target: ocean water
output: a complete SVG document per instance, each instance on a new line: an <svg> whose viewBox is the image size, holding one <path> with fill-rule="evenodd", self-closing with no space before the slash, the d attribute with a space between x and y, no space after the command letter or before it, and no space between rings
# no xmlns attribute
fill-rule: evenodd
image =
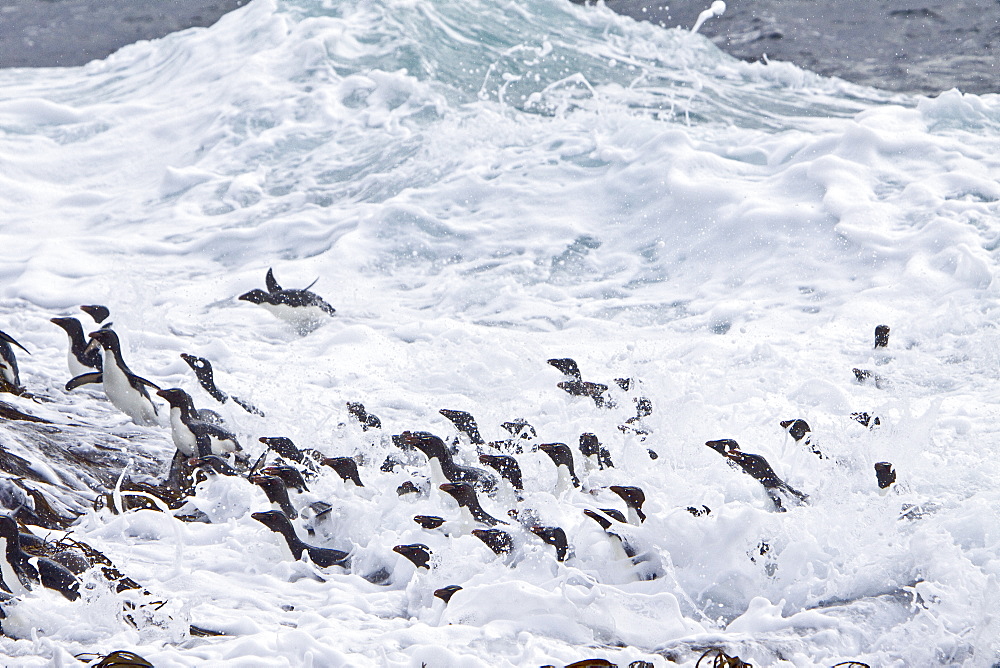
<svg viewBox="0 0 1000 668"><path fill-rule="evenodd" d="M28 460L57 506L83 513L69 534L98 548L164 606L141 605L135 626L123 621L122 601L95 571L84 575L84 596L76 603L39 589L5 605L0 651L13 666L72 665L76 654L132 650L159 666L535 666L587 659L693 666L707 648L719 648L757 666L827 666L854 659L875 666L991 666L999 660L1000 521L997 250L1000 244L1000 97L945 91L935 98L884 93L781 64L744 63L725 55L701 36L559 1L255 0L212 25L137 44L80 68L0 70L0 327L32 352L19 354L22 381L37 398L3 398L59 426L0 422L0 446ZM200 406L220 409L255 460L261 436L283 435L329 456L356 456L365 489L347 488L332 472L315 477L296 505L324 499L334 510L309 541L353 553L349 570L294 561L281 539L249 516L270 506L261 490L240 478L210 477L192 502L212 523L185 523L152 509L117 515L89 504L120 475L162 477L174 451L168 426L137 427L95 388L66 392L66 336L47 320L92 302L108 305L132 370L164 387L186 387ZM530 444L517 456L525 477L524 499L482 496L485 509L563 527L572 548L568 560L512 520L513 554L499 558L475 537L424 530L411 520L417 513L457 520L458 506L444 494L396 496L401 482L427 483L427 459L395 449L389 436L411 429L458 435L438 409L469 410L489 442L507 436L500 423L522 417L547 441L572 445L583 489L558 490L556 468ZM282 285L313 288L338 309L334 319L305 336L237 295L260 286L271 267ZM724 437L765 458L809 503L778 514L760 485L703 444ZM625 507L609 485L635 485L646 492L646 523L618 528L642 557L626 560L584 509ZM211 358L220 387L263 408L266 418L216 404L198 386L180 352ZM574 357L587 380L609 384L610 409L557 388L563 377L546 359ZM575 446L584 432L597 434L615 467L589 467ZM806 418L823 460L787 436L779 421ZM431 547L431 569L419 570L391 549L412 542ZM109 476L95 475L58 452L101 451ZM652 402L644 436L621 429L641 396ZM355 400L381 419L383 430L363 431L346 410ZM892 461L898 482L880 494L872 466ZM874 327L891 326L890 346L873 351ZM431 592L452 583L463 587L446 605ZM854 379L855 366L881 375L880 387ZM850 417L863 410L881 418L871 430ZM227 634L192 638L190 623ZM379 470L389 454L403 461L391 474ZM464 442L459 457L472 464L476 451ZM389 574L383 585L364 579L380 569Z"/></svg>

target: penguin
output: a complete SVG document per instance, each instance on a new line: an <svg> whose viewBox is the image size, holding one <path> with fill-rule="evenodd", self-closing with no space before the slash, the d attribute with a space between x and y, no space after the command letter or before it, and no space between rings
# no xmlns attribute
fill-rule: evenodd
<svg viewBox="0 0 1000 668"><path fill-rule="evenodd" d="M867 412L855 412L851 414L851 418L855 420L864 426L873 429L881 424L881 419L877 416L873 416Z"/></svg>
<svg viewBox="0 0 1000 668"><path fill-rule="evenodd" d="M852 370L856 379L859 384L866 384L870 382L878 389L883 390L888 388L892 385L889 380L867 369L853 368Z"/></svg>
<svg viewBox="0 0 1000 668"><path fill-rule="evenodd" d="M874 349L887 347L889 341L890 327L886 325L878 325L875 329Z"/></svg>
<svg viewBox="0 0 1000 668"><path fill-rule="evenodd" d="M305 543L298 538L290 521L281 511L275 510L251 513L251 517L263 524L273 531L279 533L284 537L291 552L296 559L301 559L304 552L309 556L309 560L317 566L324 568L334 565L348 568L350 563L350 557L349 553L334 549L312 546Z"/></svg>
<svg viewBox="0 0 1000 668"><path fill-rule="evenodd" d="M609 451L602 445L596 435L588 432L580 435L579 442L579 449L586 459L584 460L589 462L591 457L595 458L598 469L602 470L606 468L614 468Z"/></svg>
<svg viewBox="0 0 1000 668"><path fill-rule="evenodd" d="M415 447L425 454L430 464L432 473L432 485L438 486L445 482L467 482L488 493L495 491L497 482L494 476L485 470L456 464L453 460L444 443L440 438L428 432L405 432L400 435L403 442L408 445Z"/></svg>
<svg viewBox="0 0 1000 668"><path fill-rule="evenodd" d="M513 489L516 496L520 498L523 492L522 473L519 465L517 461L514 457L507 455L491 455L485 454L479 456L479 461L483 464L487 465L494 469L499 473L501 477L509 483Z"/></svg>
<svg viewBox="0 0 1000 668"><path fill-rule="evenodd" d="M529 443L537 437L537 432L534 427L521 417L514 420L502 423L501 427L511 434L511 438L499 443L516 453L522 453L524 450L524 444ZM498 444L491 444L497 448Z"/></svg>
<svg viewBox="0 0 1000 668"><path fill-rule="evenodd" d="M619 533L612 530L613 523L606 517L596 511L589 509L585 509L584 514L599 524L609 539L613 550L618 553L616 559L632 558L636 556L637 552L626 539Z"/></svg>
<svg viewBox="0 0 1000 668"><path fill-rule="evenodd" d="M3 557L0 561L0 572L3 588L13 594L23 594L36 582L44 587L57 591L69 600L74 601L80 597L79 589L80 583L72 571L54 560L43 557L33 557L23 551L17 524L13 517L6 515L0 515L0 548L3 552Z"/></svg>
<svg viewBox="0 0 1000 668"><path fill-rule="evenodd" d="M332 458L325 458L321 461L321 465L329 466L335 470L344 482L351 481L356 487L364 487L359 475L357 464L353 458L347 457L336 457Z"/></svg>
<svg viewBox="0 0 1000 668"><path fill-rule="evenodd" d="M876 462L874 466L876 474L877 483L881 494L886 494L891 486L896 482L896 472L890 462Z"/></svg>
<svg viewBox="0 0 1000 668"><path fill-rule="evenodd" d="M24 389L21 385L18 366L12 345L16 346L29 354L28 350L9 335L0 330L0 392L7 392L19 395L24 393Z"/></svg>
<svg viewBox="0 0 1000 668"><path fill-rule="evenodd" d="M284 483L287 489L293 490L300 494L309 491L302 473L296 468L291 466L283 465L281 466L268 466L261 471L262 474L277 477Z"/></svg>
<svg viewBox="0 0 1000 668"><path fill-rule="evenodd" d="M415 544L397 545L393 547L393 551L403 556L411 562L415 567L430 570L429 564L432 554L429 548L423 544L417 543Z"/></svg>
<svg viewBox="0 0 1000 668"><path fill-rule="evenodd" d="M181 388L169 388L157 391L157 395L165 399L170 406L170 424L173 441L179 452L191 457L198 457L211 454L223 456L231 452L241 453L242 447L234 434L216 423L199 419L189 394Z"/></svg>
<svg viewBox="0 0 1000 668"><path fill-rule="evenodd" d="M558 494L563 493L574 487L579 489L582 485L576 475L573 460L572 453L567 445L560 443L550 443L537 446L550 458L557 468L558 474L558 479L556 489Z"/></svg>
<svg viewBox="0 0 1000 668"><path fill-rule="evenodd" d="M603 395L608 389L607 385L583 380L582 375L576 362L570 358L556 358L547 360L549 364L561 371L568 380L558 383L558 387L573 396L586 396L592 398L598 408L613 408L615 404Z"/></svg>
<svg viewBox="0 0 1000 668"><path fill-rule="evenodd" d="M500 529L492 528L490 529L475 529L470 533L478 538L489 547L496 555L501 556L512 553L514 545L512 536L508 533Z"/></svg>
<svg viewBox="0 0 1000 668"><path fill-rule="evenodd" d="M439 413L451 421L459 431L467 436L470 440L471 444L478 447L487 444L479 432L477 424L473 416L469 413L465 411L445 409L440 409Z"/></svg>
<svg viewBox="0 0 1000 668"><path fill-rule="evenodd" d="M535 525L530 528L531 532L540 538L546 543L555 547L557 561L563 562L569 557L569 548L566 535L563 528L547 526Z"/></svg>
<svg viewBox="0 0 1000 668"><path fill-rule="evenodd" d="M252 290L239 296L238 300L245 301L262 306L276 316L284 320L297 329L300 334L304 335L320 326L329 318L335 315L336 310L328 303L310 290L315 281L304 289L283 289L274 278L272 269L269 269L266 276L267 291L259 289Z"/></svg>
<svg viewBox="0 0 1000 668"><path fill-rule="evenodd" d="M433 592L433 595L445 602L445 604L449 603L452 597L455 593L463 588L458 585L450 585L438 589Z"/></svg>
<svg viewBox="0 0 1000 668"><path fill-rule="evenodd" d="M445 524L444 518L438 516L420 515L415 515L413 518L414 522L416 523L426 530L432 530L440 528Z"/></svg>
<svg viewBox="0 0 1000 668"><path fill-rule="evenodd" d="M810 433L811 429L807 422L802 419L796 419L794 420L786 420L779 423L792 437L794 441L801 442L814 454L821 459L825 458L816 443L812 442Z"/></svg>
<svg viewBox="0 0 1000 668"><path fill-rule="evenodd" d="M645 499L644 492L639 487L631 486L619 486L610 486L608 489L620 497L626 503L628 510L628 523L637 525L645 522L646 516L642 510Z"/></svg>
<svg viewBox="0 0 1000 668"><path fill-rule="evenodd" d="M102 305L80 305L80 310L90 315L97 324L103 323L110 316L110 312L108 308ZM108 323L102 326L107 327L112 323Z"/></svg>
<svg viewBox="0 0 1000 668"><path fill-rule="evenodd" d="M99 342L104 351L102 372L85 373L70 380L65 387L68 391L87 383L95 382L94 377L100 376L107 397L118 409L130 416L137 425L155 425L158 412L147 391L147 386L159 390L158 386L151 382L134 374L125 363L121 353L120 342L116 332L110 329L102 329L91 333L89 337Z"/></svg>
<svg viewBox="0 0 1000 668"><path fill-rule="evenodd" d="M289 498L286 486L282 480L276 476L257 474L253 474L248 479L250 482L260 487L265 493L272 504L278 507L285 516L290 519L297 519L298 513L292 505Z"/></svg>
<svg viewBox="0 0 1000 668"><path fill-rule="evenodd" d="M217 401L224 404L230 399L249 413L264 417L264 413L251 404L235 396L230 396L220 390L215 383L212 365L207 359L182 352L181 357L194 371L201 386Z"/></svg>
<svg viewBox="0 0 1000 668"><path fill-rule="evenodd" d="M807 495L793 488L777 476L773 469L763 456L755 454L742 452L737 442L731 438L714 441L709 441L705 444L714 449L725 457L731 462L737 465L747 474L759 481L772 501L777 512L786 512L782 498L783 494L799 503L804 503L809 499Z"/></svg>
<svg viewBox="0 0 1000 668"><path fill-rule="evenodd" d="M103 359L99 350L89 345L95 341L88 341L85 337L81 323L77 318L67 317L56 317L49 320L64 330L68 336L70 345L67 356L71 378L96 371L101 371Z"/></svg>
<svg viewBox="0 0 1000 668"><path fill-rule="evenodd" d="M440 489L450 495L458 504L463 512L463 516L467 514L466 523L470 520L490 526L495 526L499 524L509 524L490 515L482 508L472 485L464 483L446 483L439 486Z"/></svg>
<svg viewBox="0 0 1000 668"><path fill-rule="evenodd" d="M364 405L359 402L347 402L348 412L361 424L363 432L372 429L381 429L381 420L376 416L367 412Z"/></svg>

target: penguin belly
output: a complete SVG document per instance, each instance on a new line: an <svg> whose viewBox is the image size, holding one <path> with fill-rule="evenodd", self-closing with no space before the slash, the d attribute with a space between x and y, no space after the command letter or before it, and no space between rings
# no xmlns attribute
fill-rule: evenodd
<svg viewBox="0 0 1000 668"><path fill-rule="evenodd" d="M103 373L103 383L106 395L114 406L131 417L136 424L148 426L157 424L155 407L150 400L132 386L130 380L117 364L113 355L106 354Z"/></svg>

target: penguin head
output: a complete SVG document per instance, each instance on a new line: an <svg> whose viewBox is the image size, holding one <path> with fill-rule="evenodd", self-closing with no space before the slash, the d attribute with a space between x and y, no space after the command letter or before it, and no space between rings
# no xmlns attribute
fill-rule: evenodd
<svg viewBox="0 0 1000 668"><path fill-rule="evenodd" d="M459 505L463 507L478 504L478 500L474 488L467 483L446 483L439 486L440 489L454 498Z"/></svg>
<svg viewBox="0 0 1000 668"><path fill-rule="evenodd" d="M566 535L563 529L559 527L555 527L535 525L531 527L531 531L546 543L555 547L557 552L557 560L561 562L565 560L568 554L568 543Z"/></svg>
<svg viewBox="0 0 1000 668"><path fill-rule="evenodd" d="M719 440L706 441L705 445L715 450L724 456L727 454L727 449L730 451L739 451L739 445L734 439L719 439Z"/></svg>
<svg viewBox="0 0 1000 668"><path fill-rule="evenodd" d="M255 304L273 303L273 298L271 294L260 289L254 289L239 296L237 300L246 301Z"/></svg>
<svg viewBox="0 0 1000 668"><path fill-rule="evenodd" d="M188 393L184 390L180 388L169 388L157 391L156 394L164 399L174 408L193 410L193 401Z"/></svg>
<svg viewBox="0 0 1000 668"><path fill-rule="evenodd" d="M263 524L273 531L284 534L290 531L294 534L290 521L285 514L277 510L271 510L267 511L255 512L251 514L252 518Z"/></svg>
<svg viewBox="0 0 1000 668"><path fill-rule="evenodd" d="M442 600L447 604L456 592L462 589L462 587L458 585L448 585L448 586L435 590L433 594L436 597Z"/></svg>
<svg viewBox="0 0 1000 668"><path fill-rule="evenodd" d="M103 349L111 351L120 350L120 342L116 332L110 329L101 329L88 334L89 337L100 344Z"/></svg>
<svg viewBox="0 0 1000 668"><path fill-rule="evenodd" d="M811 429L807 422L801 419L796 419L794 420L785 420L780 422L780 425L785 428L795 441L801 441Z"/></svg>
<svg viewBox="0 0 1000 668"><path fill-rule="evenodd" d="M56 317L50 319L50 321L60 327L72 336L75 332L79 332L80 336L83 337L83 331L82 326L78 319L71 317Z"/></svg>
<svg viewBox="0 0 1000 668"><path fill-rule="evenodd" d="M212 373L212 367L210 362L206 359L185 353L181 353L180 357L197 373L207 373L210 377Z"/></svg>
<svg viewBox="0 0 1000 668"><path fill-rule="evenodd" d="M81 305L80 309L89 315L99 324L109 317L110 313L109 309L102 305Z"/></svg>
<svg viewBox="0 0 1000 668"><path fill-rule="evenodd" d="M438 459L443 460L448 458L447 448L444 442L438 437L428 432L407 432L400 435L400 440L407 445L418 448L430 459L437 457Z"/></svg>

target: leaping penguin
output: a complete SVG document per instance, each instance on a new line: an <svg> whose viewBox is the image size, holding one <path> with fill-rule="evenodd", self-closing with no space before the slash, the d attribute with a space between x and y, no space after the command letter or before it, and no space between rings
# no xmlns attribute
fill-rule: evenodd
<svg viewBox="0 0 1000 668"><path fill-rule="evenodd" d="M103 366L101 352L92 345L94 341L87 341L81 323L77 318L69 317L56 317L49 320L64 330L68 336L70 345L67 357L71 377L76 377L96 371L100 372Z"/></svg>
<svg viewBox="0 0 1000 668"><path fill-rule="evenodd" d="M5 332L0 331L0 392L7 392L20 395L25 391L20 382L19 371L15 355L11 345L15 345L30 354L28 350Z"/></svg>
<svg viewBox="0 0 1000 668"><path fill-rule="evenodd" d="M277 282L273 275L273 271L269 268L266 277L267 290L255 289L239 296L238 300L246 301L262 306L276 316L291 324L303 335L308 333L323 324L327 318L334 316L336 311L330 304L309 289L317 282L315 281L304 289L284 289Z"/></svg>
<svg viewBox="0 0 1000 668"><path fill-rule="evenodd" d="M264 413L251 404L235 396L228 395L217 387L214 381L213 369L209 360L182 352L181 357L194 371L201 386L215 399L220 403L225 403L230 399L249 413L264 417Z"/></svg>
<svg viewBox="0 0 1000 668"><path fill-rule="evenodd" d="M136 424L145 425L155 425L158 412L146 388L160 389L157 385L133 373L123 359L117 333L110 329L101 329L90 333L89 337L99 342L104 351L102 372L85 373L72 379L65 387L68 391L87 383L98 382L94 379L99 376L108 399L120 410L129 415Z"/></svg>

